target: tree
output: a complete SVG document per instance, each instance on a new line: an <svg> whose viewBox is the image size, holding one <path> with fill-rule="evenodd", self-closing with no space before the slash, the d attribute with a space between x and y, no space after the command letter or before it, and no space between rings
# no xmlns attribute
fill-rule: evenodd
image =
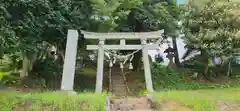
<svg viewBox="0 0 240 111"><path fill-rule="evenodd" d="M17 0L19 1L11 0L1 0L1 16L5 21L3 26L7 26L7 29L13 32L7 39L5 37L5 42L8 38L11 40L16 40L18 45L10 45L15 47L13 52L22 52L23 69L21 75L23 78L31 68L39 53L47 51L46 49L48 49L46 44L54 45L58 50L63 57L64 53L66 40L66 34L68 29L76 29L89 28L90 26L87 22L90 14L91 16L91 10L89 2L84 0L57 0L59 1L51 0L44 0L46 1L38 0ZM0 36L7 37L3 32ZM5 46L7 51L11 48L6 47L8 45ZM2 11L3 14L9 16L2 16ZM6 42L11 43L9 40ZM80 42L79 45L83 45Z"/></svg>
<svg viewBox="0 0 240 111"><path fill-rule="evenodd" d="M142 2L141 0L107 0L90 0L93 8L94 14L93 12L92 19L93 17L96 21L97 19L98 25L97 30L94 31L102 32L117 31L115 30L118 25L117 21L121 21L126 19L132 8L134 8L139 5L143 3Z"/></svg>
<svg viewBox="0 0 240 111"><path fill-rule="evenodd" d="M121 24L117 28L118 31L135 32L144 32L158 30L164 29L165 33L165 37L171 36L177 33L175 32L178 28L178 23L177 25L179 18L180 10L177 6L174 0L143 0L143 1L142 5L138 5L136 8L132 8L131 12L129 13L128 18L126 21L120 21L117 23ZM141 53L137 53L133 61L133 64L136 69L139 69L140 63L139 59L141 58ZM139 41L130 41L128 42L135 43L139 43ZM178 59L178 54L177 57Z"/></svg>
<svg viewBox="0 0 240 111"><path fill-rule="evenodd" d="M202 7L199 7L192 3L191 2L188 6L186 13L186 17L184 22L183 24L184 28L185 40L186 43L188 48L192 50L200 50L202 57L206 59L205 60L201 62L205 62L205 69L204 73L206 77L207 76L210 63L210 59L211 61L214 56L221 56L223 61L223 64L227 63L230 65L233 55L239 47L239 42L240 38L239 33L240 26L239 28L240 21L239 14L240 5L226 0L216 1L218 0L211 0ZM228 77L229 75L229 70L228 72Z"/></svg>

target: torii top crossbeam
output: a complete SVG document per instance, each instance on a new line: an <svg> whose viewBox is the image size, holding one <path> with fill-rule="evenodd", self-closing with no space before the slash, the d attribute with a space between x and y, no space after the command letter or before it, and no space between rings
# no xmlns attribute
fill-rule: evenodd
<svg viewBox="0 0 240 111"><path fill-rule="evenodd" d="M89 39L100 39L98 38L105 39L141 39L145 38L148 39L160 38L162 36L160 35L164 33L164 30L153 31L149 32L115 32L107 33L91 32L85 31L81 30L81 31L84 35L84 38Z"/></svg>

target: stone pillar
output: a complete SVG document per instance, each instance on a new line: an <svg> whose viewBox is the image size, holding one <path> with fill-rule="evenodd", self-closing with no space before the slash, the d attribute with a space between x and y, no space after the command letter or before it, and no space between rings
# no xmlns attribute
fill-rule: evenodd
<svg viewBox="0 0 240 111"><path fill-rule="evenodd" d="M96 93L100 93L102 92L103 84L103 75L104 61L104 48L103 50L105 40L103 39L99 39L98 55L97 68L96 83L96 87L95 91Z"/></svg>
<svg viewBox="0 0 240 111"><path fill-rule="evenodd" d="M144 67L144 71L145 77L146 87L149 92L153 92L154 91L153 88L151 75L151 71L150 66L148 54L148 48L146 47L147 43L147 40L146 39L142 39L141 42L143 47L142 51L143 59Z"/></svg>
<svg viewBox="0 0 240 111"><path fill-rule="evenodd" d="M66 47L65 57L63 71L61 87L61 90L68 91L72 91L73 89L74 82L75 68L76 60L77 50L78 34L77 30L68 30L67 40Z"/></svg>

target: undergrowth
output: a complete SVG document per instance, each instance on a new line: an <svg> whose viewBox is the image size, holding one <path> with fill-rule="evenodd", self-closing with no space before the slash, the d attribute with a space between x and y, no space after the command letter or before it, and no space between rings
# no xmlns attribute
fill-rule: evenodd
<svg viewBox="0 0 240 111"><path fill-rule="evenodd" d="M228 83L221 83L205 82L201 82L194 80L191 78L191 74L189 74L185 71L180 71L176 69L175 70L159 64L153 64L152 69L152 75L153 85L155 90L189 90L206 89L225 88L229 88L237 86L240 83L232 81ZM142 78L142 81L144 81L144 78Z"/></svg>

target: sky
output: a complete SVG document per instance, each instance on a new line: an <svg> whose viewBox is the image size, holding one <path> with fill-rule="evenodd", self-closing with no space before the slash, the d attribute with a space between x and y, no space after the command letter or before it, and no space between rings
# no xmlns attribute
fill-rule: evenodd
<svg viewBox="0 0 240 111"><path fill-rule="evenodd" d="M184 1L186 0L177 0L177 4L184 4Z"/></svg>

